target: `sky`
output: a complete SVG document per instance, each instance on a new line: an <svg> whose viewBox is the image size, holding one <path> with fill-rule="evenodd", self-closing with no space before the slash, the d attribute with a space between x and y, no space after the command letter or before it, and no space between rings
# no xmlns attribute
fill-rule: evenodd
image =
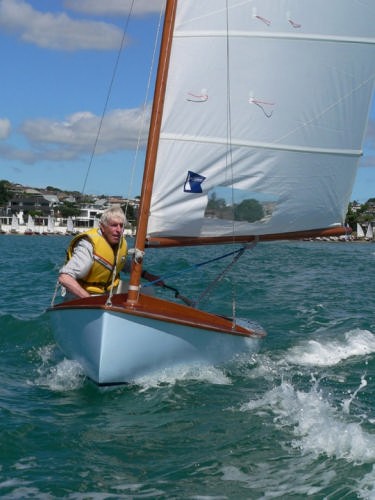
<svg viewBox="0 0 375 500"><path fill-rule="evenodd" d="M26 0L0 0L0 160L0 179L33 187L53 186L63 190L77 191L97 195L116 195L131 197L140 195L141 177L152 90L145 94L150 78L149 71L154 52L153 41L164 0ZM364 154L361 160L351 199L362 203L375 196L375 103L374 99L364 144ZM133 3L132 17L127 17ZM121 43L124 48L120 54Z"/></svg>

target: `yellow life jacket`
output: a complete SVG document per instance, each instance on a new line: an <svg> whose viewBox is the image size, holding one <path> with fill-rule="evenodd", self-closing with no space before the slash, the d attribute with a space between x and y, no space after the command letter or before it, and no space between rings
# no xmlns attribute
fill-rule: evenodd
<svg viewBox="0 0 375 500"><path fill-rule="evenodd" d="M106 239L102 236L96 227L76 236L72 240L67 251L67 257L68 261L72 257L74 247L80 239L86 238L93 244L93 252L94 262L87 276L83 279L77 280L82 287L91 294L103 294L107 292L111 289L113 271L115 267L116 274L112 286L117 287L120 281L119 274L125 263L127 252L127 244L124 237L120 240L117 258L113 249Z"/></svg>

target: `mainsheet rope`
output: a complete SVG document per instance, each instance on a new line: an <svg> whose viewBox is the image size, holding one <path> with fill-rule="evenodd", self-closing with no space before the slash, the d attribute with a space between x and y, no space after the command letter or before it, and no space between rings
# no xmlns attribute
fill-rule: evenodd
<svg viewBox="0 0 375 500"><path fill-rule="evenodd" d="M192 301L195 307L213 288L223 277L235 263L236 263L246 250L253 249L256 245L259 239L255 239L254 241L244 245L240 248L217 257L204 261L200 263L194 264L182 270L160 276L155 280L150 282L143 285L143 287L153 286L160 281L164 281L168 279L185 273L193 269L197 269L203 266L233 255L234 255L232 260L220 274L216 277L214 281L210 283L208 287L202 293L197 301Z"/></svg>

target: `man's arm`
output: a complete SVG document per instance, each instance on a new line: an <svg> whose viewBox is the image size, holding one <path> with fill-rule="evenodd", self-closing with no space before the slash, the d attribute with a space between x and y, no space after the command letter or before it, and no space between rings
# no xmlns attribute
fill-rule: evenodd
<svg viewBox="0 0 375 500"><path fill-rule="evenodd" d="M67 291L80 298L88 297L91 295L85 289L81 287L77 280L68 274L62 272L59 276L59 283L67 289Z"/></svg>
<svg viewBox="0 0 375 500"><path fill-rule="evenodd" d="M89 272L93 263L93 248L90 242L86 239L82 239L77 244L73 251L72 258L60 269L59 278L59 283L70 293L80 298L87 297L91 295L79 284L78 279L83 279Z"/></svg>

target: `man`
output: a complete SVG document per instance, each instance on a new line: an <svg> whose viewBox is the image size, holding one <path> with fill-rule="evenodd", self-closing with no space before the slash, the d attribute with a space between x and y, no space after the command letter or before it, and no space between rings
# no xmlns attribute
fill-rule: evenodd
<svg viewBox="0 0 375 500"><path fill-rule="evenodd" d="M82 298L95 294L102 294L109 293L112 287L116 288L120 283L120 272L126 264L127 252L127 244L123 235L124 225L126 221L125 215L120 207L114 206L104 211L100 219L99 228L93 228L73 238L67 251L67 261L59 273L59 282L65 290L75 297ZM159 278L145 271L141 275L149 281L154 281ZM163 287L164 283L161 281L156 283Z"/></svg>

